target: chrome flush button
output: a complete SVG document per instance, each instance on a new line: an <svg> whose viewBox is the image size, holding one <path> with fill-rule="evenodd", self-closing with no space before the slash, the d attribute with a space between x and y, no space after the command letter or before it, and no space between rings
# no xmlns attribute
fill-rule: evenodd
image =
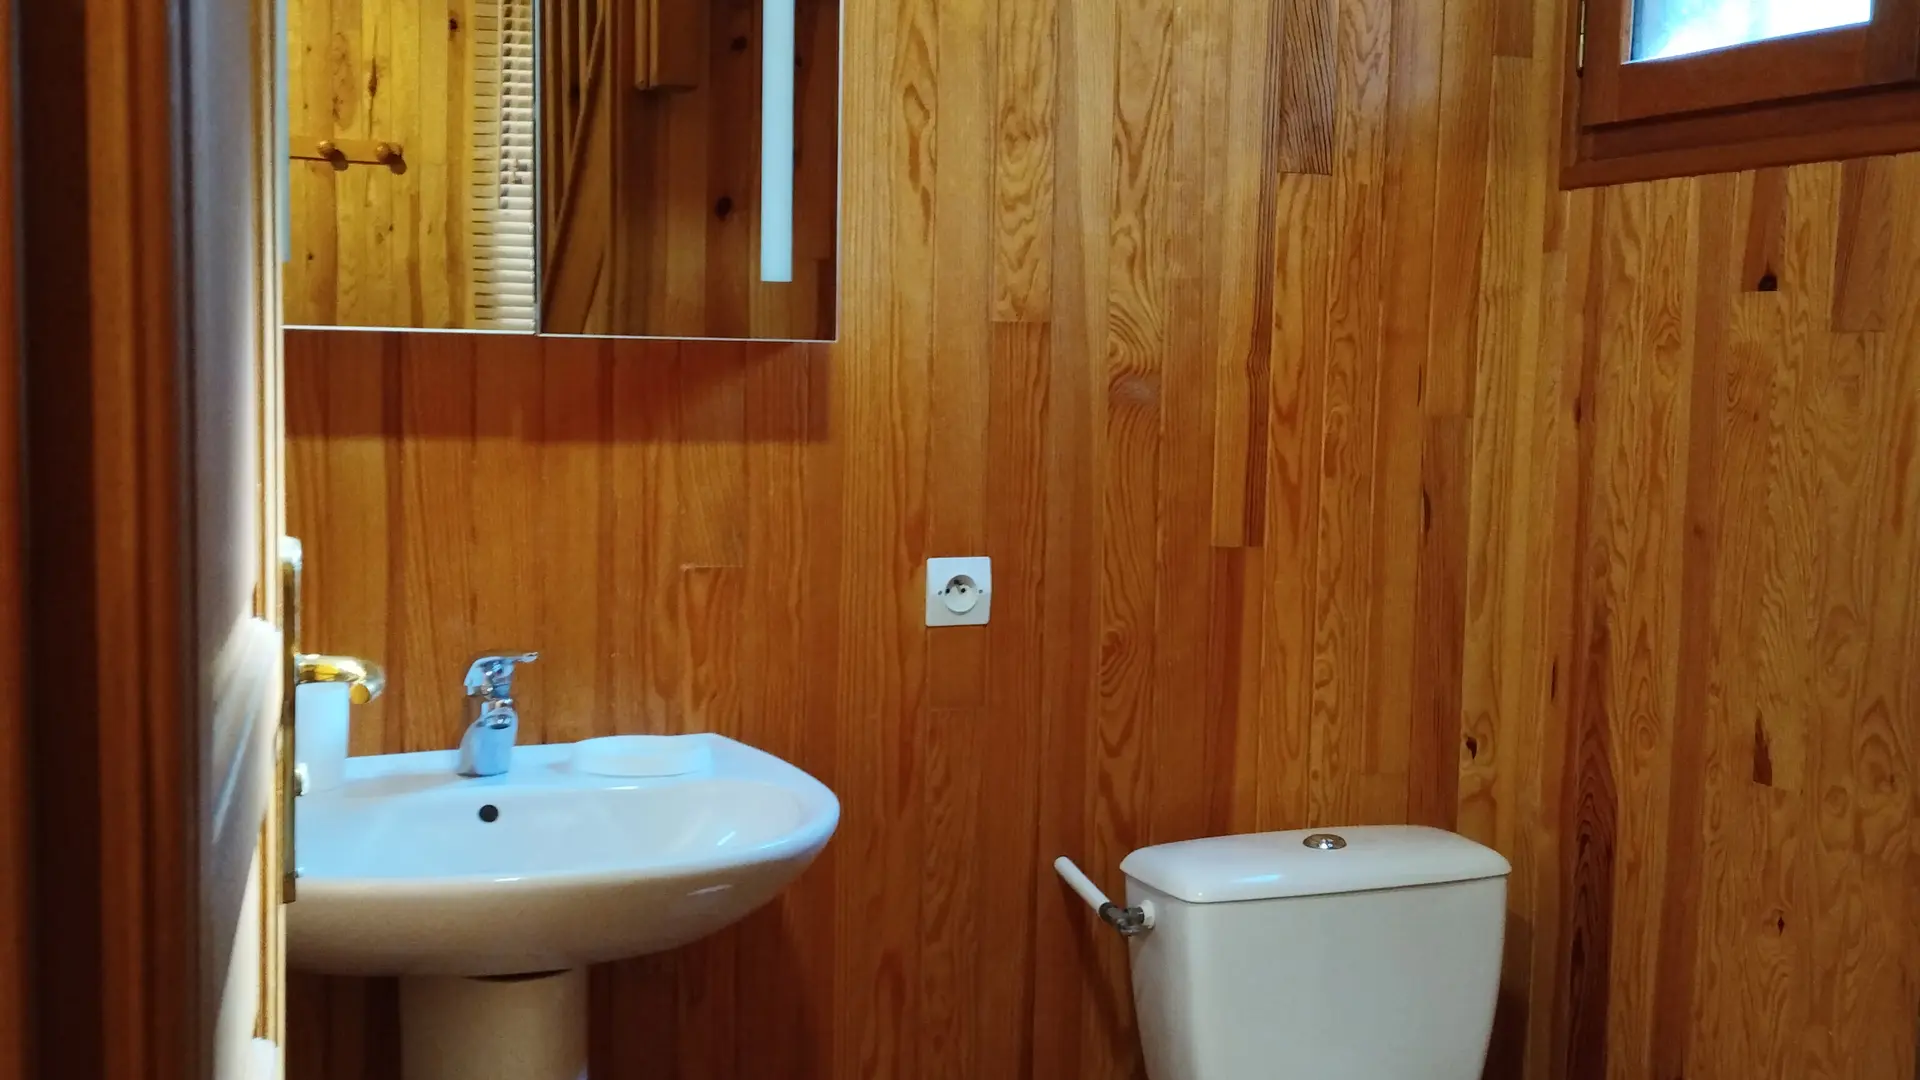
<svg viewBox="0 0 1920 1080"><path fill-rule="evenodd" d="M1317 833L1307 836L1302 842L1304 846L1324 851L1338 850L1347 847L1347 842L1341 837L1335 834Z"/></svg>

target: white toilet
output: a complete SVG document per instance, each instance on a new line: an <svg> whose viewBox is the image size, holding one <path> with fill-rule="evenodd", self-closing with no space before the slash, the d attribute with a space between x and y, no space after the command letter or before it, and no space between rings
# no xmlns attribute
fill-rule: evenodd
<svg viewBox="0 0 1920 1080"><path fill-rule="evenodd" d="M1501 965L1508 861L1492 850L1449 832L1414 826L1382 826L1215 837L1143 848L1124 860L1129 904L1150 911L1151 929L1131 939L1134 996L1150 1080L1478 1080L1490 1038Z"/></svg>

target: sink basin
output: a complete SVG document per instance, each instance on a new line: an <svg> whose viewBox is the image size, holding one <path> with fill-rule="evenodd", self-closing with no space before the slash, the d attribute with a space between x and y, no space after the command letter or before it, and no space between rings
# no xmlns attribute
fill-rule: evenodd
<svg viewBox="0 0 1920 1080"><path fill-rule="evenodd" d="M632 779L575 771L572 744L519 746L508 774L477 779L456 776L454 751L349 758L341 786L297 800L298 902L288 909L288 958L296 969L329 974L428 976L498 976L562 970L670 949L719 930L764 904L803 870L825 845L838 823L839 805L832 792L805 772L771 755L718 735L693 735L707 746L700 771L684 776Z"/></svg>

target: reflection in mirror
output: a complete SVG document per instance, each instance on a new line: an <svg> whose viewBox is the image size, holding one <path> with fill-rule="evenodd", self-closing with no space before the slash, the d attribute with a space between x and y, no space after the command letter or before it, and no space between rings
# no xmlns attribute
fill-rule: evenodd
<svg viewBox="0 0 1920 1080"><path fill-rule="evenodd" d="M538 0L287 0L291 247L284 278L283 313L286 324L533 331L536 311L534 191L534 5Z"/></svg>
<svg viewBox="0 0 1920 1080"><path fill-rule="evenodd" d="M838 0L541 0L541 331L548 333L825 340L835 337L840 37Z"/></svg>

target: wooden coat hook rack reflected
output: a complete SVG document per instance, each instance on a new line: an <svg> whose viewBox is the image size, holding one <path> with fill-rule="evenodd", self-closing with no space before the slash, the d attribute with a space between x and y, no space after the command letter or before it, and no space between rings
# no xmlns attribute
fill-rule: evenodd
<svg viewBox="0 0 1920 1080"><path fill-rule="evenodd" d="M327 139L296 135L291 138L290 156L296 160L312 160L329 162L339 171L353 165L384 165L396 172L405 172L404 146L399 142L391 140L344 138Z"/></svg>

